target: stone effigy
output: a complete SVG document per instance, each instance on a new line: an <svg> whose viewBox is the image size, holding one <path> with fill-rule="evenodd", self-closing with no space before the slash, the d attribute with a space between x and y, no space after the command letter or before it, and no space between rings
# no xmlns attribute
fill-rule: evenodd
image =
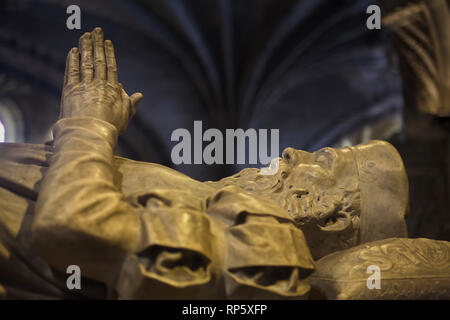
<svg viewBox="0 0 450 320"><path fill-rule="evenodd" d="M53 128L54 142L50 145L2 144L0 150L0 296L40 298L86 298L223 299L260 298L273 299L398 297L389 293L375 295L361 294L362 286L335 286L341 280L333 278L333 269L359 285L366 263L381 264L381 282L385 271L396 270L398 277L415 278L423 272L433 279L433 285L415 284L401 291L406 298L428 298L437 290L449 297L450 243L419 239L406 239L405 215L408 209L408 184L402 161L396 150L388 142L378 141L341 149L325 148L313 153L288 148L284 151L277 170L273 175L261 174L261 169L245 169L234 175L215 182L199 182L162 165L134 161L113 155L118 135L124 132L142 96L139 92L128 97L119 82L112 43L104 40L101 28L81 36L79 46L68 53L60 118ZM421 261L415 269L386 269L379 257L381 253L390 254L391 247L413 261ZM69 292L65 286L65 272L70 265L80 266L84 281L83 289L78 293ZM355 262L336 269L336 255ZM365 263L355 263L363 256ZM417 254L417 248L425 248Z"/></svg>

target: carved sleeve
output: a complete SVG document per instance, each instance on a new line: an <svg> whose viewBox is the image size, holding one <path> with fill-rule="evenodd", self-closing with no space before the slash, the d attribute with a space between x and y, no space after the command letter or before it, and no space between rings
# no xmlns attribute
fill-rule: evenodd
<svg viewBox="0 0 450 320"><path fill-rule="evenodd" d="M161 190L150 190L144 194L125 196L114 183L113 152L117 138L117 131L115 127L101 120L86 118L60 120L54 127L55 151L41 186L36 207L36 215L33 226L33 238L39 254L54 267L64 272L69 265L79 265L82 275L105 283L122 298L153 298L170 297L178 293L180 298L189 298L210 281L211 253L208 244L211 237L208 218L201 211L179 205L180 201L164 196Z"/></svg>
<svg viewBox="0 0 450 320"><path fill-rule="evenodd" d="M262 198L257 198L234 186L226 186L220 190L207 201L207 212L211 215L228 221L229 226L225 232L226 254L224 269L225 288L227 297L231 299L302 299L306 298L310 288L307 278L315 268L313 260L302 231L294 226L293 222L284 211Z"/></svg>
<svg viewBox="0 0 450 320"><path fill-rule="evenodd" d="M56 268L64 272L69 265L79 265L84 276L113 285L126 254L137 249L141 230L138 212L116 187L113 182L114 173L112 164L113 152L117 138L117 131L115 127L103 121L91 118L74 118L59 120L53 130L55 141L55 152L51 159L49 168L42 182L36 206L36 214L33 226L33 239L39 254Z"/></svg>

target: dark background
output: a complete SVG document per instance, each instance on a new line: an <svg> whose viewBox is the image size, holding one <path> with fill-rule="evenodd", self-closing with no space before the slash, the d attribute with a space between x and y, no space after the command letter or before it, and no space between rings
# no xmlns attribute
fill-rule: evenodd
<svg viewBox="0 0 450 320"><path fill-rule="evenodd" d="M408 222L409 236L450 240L449 190L450 146L447 121L424 115L404 105L402 83L397 55L388 29L368 30L366 26L366 8L377 1L369 0L120 0L0 0L0 118L6 129L6 140L14 142L42 143L50 138L51 127L57 119L66 54L70 48L78 45L78 37L100 25L115 45L119 69L119 79L129 94L139 90L145 96L127 132L119 141L118 153L131 159L160 163L172 167L200 180L215 180L234 173L243 168L239 165L173 165L170 159L171 148L177 143L169 141L172 130L186 128L192 132L194 120L203 120L203 131L209 128L280 129L280 153L287 146L312 151L325 146L344 146L372 139L386 139L398 148L405 162L410 182L411 213ZM75 3L81 7L81 30L67 30L66 25L66 7Z"/></svg>

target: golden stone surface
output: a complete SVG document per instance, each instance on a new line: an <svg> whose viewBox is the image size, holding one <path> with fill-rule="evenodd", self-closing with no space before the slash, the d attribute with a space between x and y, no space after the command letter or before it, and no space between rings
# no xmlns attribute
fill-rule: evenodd
<svg viewBox="0 0 450 320"><path fill-rule="evenodd" d="M29 242L30 250L57 272L64 273L68 265L79 265L84 277L106 285L109 298L222 299L226 298L305 299L311 290L310 278L316 291L323 285L314 275L333 270L322 260L352 250L359 256L379 256L384 248L409 243L421 248L421 242L399 239L406 237L405 215L408 208L408 184L402 160L397 151L388 142L376 141L341 149L325 148L313 153L287 148L279 162L279 170L273 175L262 175L259 169L245 169L234 175L215 182L200 182L167 167L156 164L139 162L114 156L118 135L124 132L143 96L139 93L128 96L117 81L117 70L112 43L104 40L101 28L81 36L79 48L72 49L68 54L60 118L53 128L54 140L52 145L0 144L0 255L0 272L14 272L11 267L22 236L32 236ZM448 280L449 252L419 256L411 250L411 259L423 259L411 275L437 259ZM351 272L357 266L348 262L335 270ZM374 241L387 241L384 246L372 248ZM0 295L8 295L8 288L0 285ZM427 240L431 248L442 243ZM406 268L399 272L407 277L410 271ZM327 298L352 298L343 294Z"/></svg>

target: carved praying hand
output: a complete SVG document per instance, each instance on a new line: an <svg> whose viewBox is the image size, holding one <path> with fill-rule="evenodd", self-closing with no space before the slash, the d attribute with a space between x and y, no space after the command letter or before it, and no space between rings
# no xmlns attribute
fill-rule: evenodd
<svg viewBox="0 0 450 320"><path fill-rule="evenodd" d="M87 117L96 118L107 122L115 126L118 130L120 134L124 133L130 120L134 116L138 102L143 98L142 94L137 92L129 97L118 81L116 61L112 42L109 40L104 41L103 32L101 28L97 28L91 33L85 33L80 39L78 48L71 49L67 56L66 69L61 104L60 118L83 118Z"/></svg>

